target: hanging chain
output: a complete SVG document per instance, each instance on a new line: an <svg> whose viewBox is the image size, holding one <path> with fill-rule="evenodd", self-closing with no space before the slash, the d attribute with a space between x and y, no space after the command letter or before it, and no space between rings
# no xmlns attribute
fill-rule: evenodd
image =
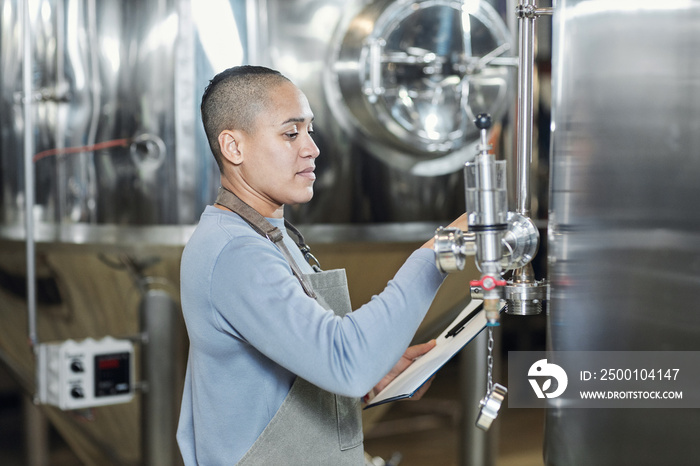
<svg viewBox="0 0 700 466"><path fill-rule="evenodd" d="M495 385L492 380L493 364L493 348L494 344L493 335L493 326L488 326L488 342L487 346L488 350L487 363L488 368L487 379L487 391L486 395L480 402L479 414L477 417L476 426L485 431L488 430L492 422L496 417L507 392L507 388L497 383Z"/></svg>
<svg viewBox="0 0 700 466"><path fill-rule="evenodd" d="M493 327L489 325L488 330L488 342L487 346L488 350L487 363L488 368L487 377L487 395L491 393L493 385L492 377L493 367L493 349L494 345L493 332Z"/></svg>

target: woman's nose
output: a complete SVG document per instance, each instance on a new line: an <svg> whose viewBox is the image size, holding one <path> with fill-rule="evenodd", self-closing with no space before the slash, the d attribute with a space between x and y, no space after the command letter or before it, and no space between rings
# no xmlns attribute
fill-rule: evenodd
<svg viewBox="0 0 700 466"><path fill-rule="evenodd" d="M320 151L313 138L310 133L305 136L307 140L304 146L303 151L303 155L306 157L310 157L315 158L320 155Z"/></svg>

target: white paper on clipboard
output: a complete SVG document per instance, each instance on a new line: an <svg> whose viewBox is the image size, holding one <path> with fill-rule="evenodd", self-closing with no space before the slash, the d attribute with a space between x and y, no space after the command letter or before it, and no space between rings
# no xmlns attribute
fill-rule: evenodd
<svg viewBox="0 0 700 466"><path fill-rule="evenodd" d="M486 326L487 322L483 308L483 300L473 299L443 332L436 339L436 346L418 359L369 401L365 409L385 403L410 397L457 353L480 333Z"/></svg>

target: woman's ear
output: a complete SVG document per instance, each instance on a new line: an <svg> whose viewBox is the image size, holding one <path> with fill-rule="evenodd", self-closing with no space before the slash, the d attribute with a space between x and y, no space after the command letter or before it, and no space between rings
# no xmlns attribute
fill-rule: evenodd
<svg viewBox="0 0 700 466"><path fill-rule="evenodd" d="M243 162L243 157L241 152L239 149L235 131L225 130L219 134L218 139L219 144L223 157L231 163L235 165L238 165Z"/></svg>

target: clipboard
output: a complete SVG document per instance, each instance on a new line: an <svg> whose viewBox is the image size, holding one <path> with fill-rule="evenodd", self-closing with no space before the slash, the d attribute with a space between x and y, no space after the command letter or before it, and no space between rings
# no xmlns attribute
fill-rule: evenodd
<svg viewBox="0 0 700 466"><path fill-rule="evenodd" d="M419 358L404 371L387 385L384 389L369 400L364 409L366 409L386 403L412 397L420 388L426 382L456 354L479 334L487 325L487 321L483 307L483 300L473 299L470 302L436 339L436 346L431 350ZM502 301L500 312L506 306Z"/></svg>

